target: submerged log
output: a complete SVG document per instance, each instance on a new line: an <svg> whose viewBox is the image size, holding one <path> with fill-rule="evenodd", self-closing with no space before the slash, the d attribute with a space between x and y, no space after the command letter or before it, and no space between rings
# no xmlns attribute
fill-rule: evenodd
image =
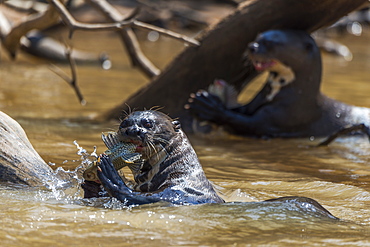
<svg viewBox="0 0 370 247"><path fill-rule="evenodd" d="M148 109L154 106L163 107L164 112L169 113L171 117L179 117L185 126L190 117L183 107L186 103L190 94L200 89L204 89L217 78L225 80L234 85L240 91L258 74L254 69L248 58L245 58L243 54L249 42L253 41L258 34L269 29L298 29L312 32L322 27L332 24L343 16L368 2L367 0L328 0L324 1L316 0L276 0L272 1L252 0L242 3L233 14L227 17L214 27L209 29L200 39L202 45L198 47L188 47L172 61L162 73L156 77L147 85L140 89L121 104L102 115L106 119L119 119L128 108L135 109Z"/></svg>
<svg viewBox="0 0 370 247"><path fill-rule="evenodd" d="M1 111L0 114L0 182L9 182L17 184L22 184L32 186L45 186L47 182L53 180L55 176L52 169L45 162L35 150L29 141L24 130L22 128L16 121Z"/></svg>

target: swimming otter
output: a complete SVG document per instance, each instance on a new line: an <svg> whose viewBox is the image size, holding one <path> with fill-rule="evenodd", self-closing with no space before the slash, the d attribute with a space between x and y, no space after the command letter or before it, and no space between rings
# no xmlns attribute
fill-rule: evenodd
<svg viewBox="0 0 370 247"><path fill-rule="evenodd" d="M327 136L351 125L364 124L369 126L370 120L370 108L352 106L327 97L320 92L320 88L322 69L320 52L314 41L307 32L295 30L270 30L259 35L255 41L249 44L247 52L254 65L255 69L259 71L267 70L270 72L266 83L253 100L246 105L231 109L227 109L217 97L205 91L200 91L191 96L189 105L187 107L193 115L202 120L206 120L223 126L229 131L236 134L260 137L296 137Z"/></svg>
<svg viewBox="0 0 370 247"><path fill-rule="evenodd" d="M115 170L108 156L104 154L100 156L100 162L98 172L98 176L103 186L110 195L129 205L150 203L160 201L167 201L176 204L220 203L225 201L218 196L209 180L205 176L204 172L195 152L182 130L178 121L174 121L166 115L157 111L149 110L151 111L137 111L132 113L123 120L119 127L118 134L122 141L127 142L131 142L137 145L136 152L141 153L146 161L144 163L137 172L133 172L136 184L133 188L129 188Z"/></svg>

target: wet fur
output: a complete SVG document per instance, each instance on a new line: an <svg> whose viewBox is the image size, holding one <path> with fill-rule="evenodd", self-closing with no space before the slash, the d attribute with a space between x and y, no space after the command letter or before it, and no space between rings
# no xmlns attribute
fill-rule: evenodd
<svg viewBox="0 0 370 247"><path fill-rule="evenodd" d="M130 189L121 178L106 155L102 155L98 173L99 178L106 191L112 196L129 205L151 203L159 201L166 201L175 204L187 204L216 203L225 202L217 194L209 181L206 177L195 152L184 133L181 129L179 121L174 121L166 115L160 112L151 110L149 111L137 111L132 113L123 120L119 128L118 132L123 141L131 141L137 143L142 143L144 147L147 147L143 153L148 159L134 177L136 184L133 189ZM162 146L164 150L157 148Z"/></svg>

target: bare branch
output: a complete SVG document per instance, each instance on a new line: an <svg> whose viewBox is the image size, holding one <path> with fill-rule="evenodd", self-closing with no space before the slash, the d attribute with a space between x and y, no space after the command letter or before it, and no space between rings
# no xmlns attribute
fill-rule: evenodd
<svg viewBox="0 0 370 247"><path fill-rule="evenodd" d="M123 20L125 21L133 19L138 15L141 9L139 5L138 7L137 7L127 15L125 16Z"/></svg>
<svg viewBox="0 0 370 247"><path fill-rule="evenodd" d="M111 30L116 31L130 27L145 30L155 31L166 36L182 41L194 46L199 46L200 42L194 39L184 35L165 29L145 23L133 19L137 12L137 8L127 17L120 21L113 23L98 23L94 24L88 23L82 23L74 19L74 18L68 11L62 3L58 0L49 0L51 4L55 7L58 12L63 20L68 26L72 31L78 30L91 31L107 31ZM104 13L110 13L109 12Z"/></svg>
<svg viewBox="0 0 370 247"><path fill-rule="evenodd" d="M53 64L50 68L53 72L59 76L69 84L74 90L76 94L81 105L86 105L86 102L78 86L77 81L76 64L74 60L71 55L72 52L70 47L66 46L66 56L69 62L70 67L71 71L71 78L63 71L58 67Z"/></svg>
<svg viewBox="0 0 370 247"><path fill-rule="evenodd" d="M49 0L49 3L53 5L70 29L70 38L75 30L95 31L98 30L114 30L119 31L124 45L131 59L131 63L136 66L149 77L153 77L159 75L160 71L143 53L138 42L135 34L131 28L135 28L147 30L155 31L166 36L180 40L194 46L199 46L200 44L197 40L168 30L144 23L133 19L139 10L136 9L126 17L120 14L114 7L104 0L96 1L98 0L89 0L90 4L101 12L110 20L115 23L92 24L82 23L75 20L62 3L58 0Z"/></svg>
<svg viewBox="0 0 370 247"><path fill-rule="evenodd" d="M27 19L18 25L12 28L10 32L5 36L3 44L13 59L16 55L16 52L19 47L20 41L22 37L27 34L30 30L35 29L44 29L53 25L59 22L59 16L57 12L56 12L54 8L48 8L45 12L41 13L34 14L27 17Z"/></svg>
<svg viewBox="0 0 370 247"><path fill-rule="evenodd" d="M129 27L125 27L127 28L122 29L118 32L121 36L122 42L128 53L131 60L132 65L137 67L146 75L151 78L160 74L160 70L143 54L136 36L132 29ZM111 21L116 22L120 22L126 18L124 16L105 0L88 0L89 3L95 8L102 13L105 17Z"/></svg>
<svg viewBox="0 0 370 247"><path fill-rule="evenodd" d="M72 36L72 34L75 30L94 31L108 31L110 30L115 31L119 29L120 29L121 25L129 25L129 21L124 21L121 23L113 23L93 24L81 23L74 19L74 18L65 7L63 3L62 3L58 0L49 0L50 4L54 7L70 30L70 36Z"/></svg>
<svg viewBox="0 0 370 247"><path fill-rule="evenodd" d="M193 46L200 46L200 42L197 40L193 38L165 29L155 26L139 21L135 20L133 20L131 26L131 27L144 30L148 30L155 31L163 35L167 36L171 38L177 39L181 41L183 41Z"/></svg>
<svg viewBox="0 0 370 247"><path fill-rule="evenodd" d="M368 138L370 142L370 128L364 124L357 124L359 125L355 125L343 128L339 130L333 134L328 137L327 138L327 139L318 144L317 147L327 146L340 136L346 135L350 134L354 132L361 132L365 133L368 137Z"/></svg>
<svg viewBox="0 0 370 247"><path fill-rule="evenodd" d="M153 30L172 38L180 40L194 46L198 46L199 42L196 40L181 34L147 24L141 22L133 19L139 9L135 9L128 17L124 18L115 8L105 1L101 1L91 0L92 4L105 14L110 20L114 21L114 23L87 24L76 21L64 6L64 0L49 0L49 3L54 7L49 7L45 12L32 15L27 18L27 20L12 28L10 31L6 30L6 34L2 33L3 44L13 59L14 58L22 40L20 39L32 29L37 29L41 30L51 26L59 22L59 15L68 26L70 29L70 38L75 30L95 31L104 30L109 30L120 31L122 39L129 54L133 65L139 67L149 78L160 74L160 70L153 65L141 51L140 46L134 33L131 29L131 27L148 30Z"/></svg>

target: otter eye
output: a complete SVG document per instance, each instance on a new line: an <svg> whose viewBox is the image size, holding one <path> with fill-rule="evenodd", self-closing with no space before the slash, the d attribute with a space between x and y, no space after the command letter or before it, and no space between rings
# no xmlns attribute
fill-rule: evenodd
<svg viewBox="0 0 370 247"><path fill-rule="evenodd" d="M142 126L148 129L153 127L153 122L152 121L147 119L143 119L141 122Z"/></svg>

